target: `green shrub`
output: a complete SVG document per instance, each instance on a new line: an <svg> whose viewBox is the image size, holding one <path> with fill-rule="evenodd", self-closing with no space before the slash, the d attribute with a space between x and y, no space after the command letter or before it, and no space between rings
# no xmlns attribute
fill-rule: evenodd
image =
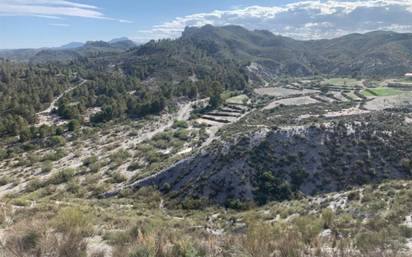
<svg viewBox="0 0 412 257"><path fill-rule="evenodd" d="M52 224L56 231L63 233L71 233L80 234L86 236L90 235L93 231L93 226L92 228L93 220L90 215L86 215L80 208L71 207L67 207L60 210L57 215L52 221Z"/></svg>
<svg viewBox="0 0 412 257"><path fill-rule="evenodd" d="M53 147L64 146L66 142L67 141L63 138L65 137L59 136L54 136L50 138L48 143L49 147Z"/></svg>
<svg viewBox="0 0 412 257"><path fill-rule="evenodd" d="M38 244L40 239L40 235L35 231L34 230L30 230L25 234L21 237L22 248L26 251L36 248L36 247Z"/></svg>
<svg viewBox="0 0 412 257"><path fill-rule="evenodd" d="M3 186L8 184L11 183L12 180L8 177L4 176L3 176L1 177L0 178L0 186Z"/></svg>
<svg viewBox="0 0 412 257"><path fill-rule="evenodd" d="M126 181L127 181L127 177L126 177L120 173L118 172L113 172L115 173L111 173L112 181L114 183L120 183Z"/></svg>
<svg viewBox="0 0 412 257"><path fill-rule="evenodd" d="M43 186L43 183L38 179L36 178L32 180L27 184L26 189L29 192L33 192L39 189Z"/></svg>
<svg viewBox="0 0 412 257"><path fill-rule="evenodd" d="M0 160L3 160L7 158L7 155L8 157L7 151L3 150L5 149L0 149Z"/></svg>
<svg viewBox="0 0 412 257"><path fill-rule="evenodd" d="M51 177L49 182L52 184L59 184L68 182L75 174L76 172L77 171L71 168L67 168L58 172Z"/></svg>
<svg viewBox="0 0 412 257"><path fill-rule="evenodd" d="M92 156L85 158L82 162L84 166L88 167L93 164L95 164L98 160L97 156L93 155Z"/></svg>
<svg viewBox="0 0 412 257"><path fill-rule="evenodd" d="M51 153L48 153L43 159L43 161L49 160L50 161L56 161L61 159L66 156L66 152L62 149L58 149L58 150Z"/></svg>
<svg viewBox="0 0 412 257"><path fill-rule="evenodd" d="M126 150L122 149L110 155L110 157L109 157L112 163L114 163L118 166L119 166L130 157L130 153Z"/></svg>
<svg viewBox="0 0 412 257"><path fill-rule="evenodd" d="M52 171L53 167L53 165L51 161L48 160L44 162L41 166L41 172L44 173L48 173Z"/></svg>
<svg viewBox="0 0 412 257"><path fill-rule="evenodd" d="M128 256L131 257L149 257L153 256L148 248L142 245L140 245L131 250L131 251Z"/></svg>
<svg viewBox="0 0 412 257"><path fill-rule="evenodd" d="M179 139L184 141L188 141L190 138L190 131L185 129L181 129L177 130L174 134L174 138L175 137Z"/></svg>
<svg viewBox="0 0 412 257"><path fill-rule="evenodd" d="M131 239L129 233L128 233L125 231L114 231L116 232L112 232L106 233L103 237L103 239L109 243L111 245L125 245L129 243Z"/></svg>
<svg viewBox="0 0 412 257"><path fill-rule="evenodd" d="M143 167L145 167L138 162L134 162L130 164L127 168L128 171L134 171Z"/></svg>
<svg viewBox="0 0 412 257"><path fill-rule="evenodd" d="M328 229L332 227L333 225L335 215L333 211L331 209L327 208L328 209L324 209L322 212L323 227L324 229Z"/></svg>
<svg viewBox="0 0 412 257"><path fill-rule="evenodd" d="M407 158L403 158L400 162L401 168L405 171L411 171L411 160Z"/></svg>
<svg viewBox="0 0 412 257"><path fill-rule="evenodd" d="M188 128L189 126L187 122L182 120L175 120L173 126L173 128Z"/></svg>

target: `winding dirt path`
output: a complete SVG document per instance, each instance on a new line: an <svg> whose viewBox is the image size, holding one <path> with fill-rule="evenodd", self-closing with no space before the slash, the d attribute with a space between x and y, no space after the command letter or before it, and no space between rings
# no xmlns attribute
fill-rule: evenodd
<svg viewBox="0 0 412 257"><path fill-rule="evenodd" d="M81 79L81 81L78 85L71 87L67 89L61 94L51 102L50 106L46 109L42 111L37 113L36 115L38 119L37 126L46 125L51 125L59 122L59 118L55 115L52 114L53 109L57 108L58 101L66 94L83 85L88 81L84 79Z"/></svg>

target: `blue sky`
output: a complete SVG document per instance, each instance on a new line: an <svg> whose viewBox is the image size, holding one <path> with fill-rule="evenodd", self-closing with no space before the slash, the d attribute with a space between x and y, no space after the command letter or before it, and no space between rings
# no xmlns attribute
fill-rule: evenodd
<svg viewBox="0 0 412 257"><path fill-rule="evenodd" d="M220 25L235 24L252 29L267 29L274 33L301 39L329 38L355 32L364 32L381 29L405 32L412 32L412 0L308 0L304 1L288 0L275 1L263 0L148 0L0 0L0 49L15 48L58 46L72 41L107 40L125 36L137 41L143 42L149 39L168 38L178 37L185 26L200 26L206 24Z"/></svg>

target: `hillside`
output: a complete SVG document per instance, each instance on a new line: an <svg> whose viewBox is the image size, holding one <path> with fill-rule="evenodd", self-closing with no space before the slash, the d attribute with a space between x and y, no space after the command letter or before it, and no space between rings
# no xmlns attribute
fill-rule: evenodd
<svg viewBox="0 0 412 257"><path fill-rule="evenodd" d="M300 41L274 35L267 31L249 31L241 27L236 26L218 27L207 26L200 28L188 28L183 34L182 38L191 40L198 46L217 56L222 56L244 62L256 62L261 64L275 75L286 74L302 76L316 74L374 76L400 76L412 69L411 44L412 34L408 34L380 31L363 34L354 34L329 40Z"/></svg>
<svg viewBox="0 0 412 257"><path fill-rule="evenodd" d="M256 202L263 204L275 200L288 200L297 198L302 194L308 196L350 189L350 187L378 183L388 179L411 179L412 175L409 163L411 158L410 145L411 140L407 125L401 125L404 119L391 115L390 119L382 114L376 116L354 117L349 121L338 119L329 125L313 126L282 127L271 129L265 129L218 142L207 150L178 164L150 179L135 183L133 187L138 188L145 186L154 185L173 198L177 197L180 201L186 198L193 198L227 205L231 200L239 200L243 202ZM389 120L382 123L377 120Z"/></svg>

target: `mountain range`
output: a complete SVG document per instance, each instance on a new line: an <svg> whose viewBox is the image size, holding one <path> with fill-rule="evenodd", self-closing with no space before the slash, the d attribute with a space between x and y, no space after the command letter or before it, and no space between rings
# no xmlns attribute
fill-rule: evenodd
<svg viewBox="0 0 412 257"><path fill-rule="evenodd" d="M14 61L39 63L50 62L65 62L82 57L90 57L100 53L118 53L137 46L137 44L131 40L125 37L119 38L106 42L102 41L89 41L85 43L81 42L71 42L62 46L53 48L26 49L4 50L0 50L0 58L9 59Z"/></svg>
<svg viewBox="0 0 412 257"><path fill-rule="evenodd" d="M174 40L153 41L137 47L133 55L124 52L137 46L134 42L126 38L115 39L109 42L100 41L83 43L71 43L59 48L47 49L28 49L0 51L0 57L8 59L38 63L49 61L65 62L82 57L106 57L105 62L109 61L106 56L111 56L114 63L124 58L128 62L135 62L131 58L143 55L147 58L158 58L158 54L168 57L181 54L179 47L186 47L190 49L196 49L218 62L231 60L245 67L254 61L259 67L274 75L285 74L297 76L304 76L320 74L326 74L346 76L397 76L402 75L412 70L412 34L386 31L377 31L364 34L352 34L333 39L321 40L302 41L273 34L269 31L259 30L251 31L238 26L215 27L210 25L199 27L187 27L181 37ZM182 56L174 56L178 59Z"/></svg>

